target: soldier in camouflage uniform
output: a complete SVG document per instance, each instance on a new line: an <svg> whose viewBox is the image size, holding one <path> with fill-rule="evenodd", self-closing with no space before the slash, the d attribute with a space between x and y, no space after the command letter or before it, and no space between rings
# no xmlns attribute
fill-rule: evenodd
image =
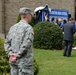
<svg viewBox="0 0 76 75"><path fill-rule="evenodd" d="M11 75L34 75L33 64L33 40L34 36L33 38L34 35L33 28L28 24L31 20L31 10L28 8L27 8L23 7L25 8L20 8L20 11L19 12L21 17L21 21L10 28L10 29L6 38L4 45L5 50L8 55L9 59L10 66L11 70Z"/></svg>

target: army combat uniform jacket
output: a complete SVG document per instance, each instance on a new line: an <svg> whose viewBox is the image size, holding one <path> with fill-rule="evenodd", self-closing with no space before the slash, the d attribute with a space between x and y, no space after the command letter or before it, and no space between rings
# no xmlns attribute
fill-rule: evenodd
<svg viewBox="0 0 76 75"><path fill-rule="evenodd" d="M11 27L6 38L4 45L5 50L8 55L8 58L11 53L16 53L17 60L15 61L17 62L12 63L11 61L10 63L11 71L12 71L11 75L33 75L33 41L34 37L33 28L26 22L21 20L20 22ZM27 74L22 74L25 73Z"/></svg>

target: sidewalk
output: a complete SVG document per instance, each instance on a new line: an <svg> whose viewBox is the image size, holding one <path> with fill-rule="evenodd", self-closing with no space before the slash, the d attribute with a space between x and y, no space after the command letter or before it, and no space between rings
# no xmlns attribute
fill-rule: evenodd
<svg viewBox="0 0 76 75"><path fill-rule="evenodd" d="M76 47L71 48L74 50L76 50Z"/></svg>

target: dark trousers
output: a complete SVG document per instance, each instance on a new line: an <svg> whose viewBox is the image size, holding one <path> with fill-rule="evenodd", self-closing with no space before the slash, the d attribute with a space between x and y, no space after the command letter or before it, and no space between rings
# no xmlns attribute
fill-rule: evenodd
<svg viewBox="0 0 76 75"><path fill-rule="evenodd" d="M73 41L69 41L65 40L65 44L64 53L63 55L65 56L69 56L67 57L71 56L72 47L73 43Z"/></svg>

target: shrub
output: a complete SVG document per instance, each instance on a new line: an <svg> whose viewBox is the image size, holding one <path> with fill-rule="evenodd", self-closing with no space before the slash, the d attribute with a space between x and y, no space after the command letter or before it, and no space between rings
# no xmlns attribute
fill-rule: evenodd
<svg viewBox="0 0 76 75"><path fill-rule="evenodd" d="M74 39L73 46L76 46L76 34L74 34Z"/></svg>
<svg viewBox="0 0 76 75"><path fill-rule="evenodd" d="M63 36L62 31L59 26L55 25L54 23L46 22L41 22L36 25L34 27L35 36L33 37L35 37L34 40L34 46L35 48L46 49L51 49L49 50L54 49L61 49L62 48L62 44Z"/></svg>
<svg viewBox="0 0 76 75"><path fill-rule="evenodd" d="M9 66L8 58L4 50L4 39L1 39L0 37L0 74L2 75L3 75L4 72L4 75L7 75L5 74L10 72L9 69L10 69ZM2 73L3 74L1 74L1 73Z"/></svg>
<svg viewBox="0 0 76 75"><path fill-rule="evenodd" d="M4 75L8 74L10 71L9 62L8 61L8 57L5 52L4 47L3 43L4 45L4 39L1 39L0 37L0 74L3 75L4 72ZM34 60L34 75L37 75L39 68L37 63L35 59Z"/></svg>
<svg viewBox="0 0 76 75"><path fill-rule="evenodd" d="M34 75L37 75L39 71L39 67L35 59L34 60Z"/></svg>
<svg viewBox="0 0 76 75"><path fill-rule="evenodd" d="M21 18L19 14L18 16L17 23L21 20Z"/></svg>

